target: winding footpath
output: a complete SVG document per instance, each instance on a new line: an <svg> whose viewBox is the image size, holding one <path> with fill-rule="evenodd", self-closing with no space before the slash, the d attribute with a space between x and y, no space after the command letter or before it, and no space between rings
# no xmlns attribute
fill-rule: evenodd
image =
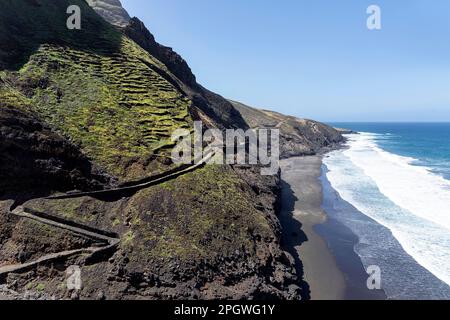
<svg viewBox="0 0 450 320"><path fill-rule="evenodd" d="M31 262L26 263L0 267L0 279L10 273L17 273L27 271L34 267L44 263L53 261L64 258L68 258L75 255L82 254L87 254L91 256L96 253L100 253L104 251L115 247L119 244L120 240L119 238L112 237L92 231L90 228L82 226L75 226L71 225L71 222L67 221L67 223L61 222L63 219L58 218L58 220L50 218L49 216L43 217L36 213L32 213L20 206L9 213L22 218L33 220L43 224L69 231L93 240L101 246L70 250L49 254L39 258Z"/></svg>
<svg viewBox="0 0 450 320"><path fill-rule="evenodd" d="M45 255L33 261L25 263L0 267L0 280L11 273L18 273L25 272L41 264L47 263L61 259L66 259L75 255L85 254L89 257L117 247L120 242L120 237L112 236L110 232L98 230L96 231L92 228L80 225L68 220L59 217L57 218L47 214L35 212L19 205L18 207L8 213L24 219L34 220L33 221L71 232L92 240L98 245L86 248L64 251ZM216 153L210 152L199 161L195 161L193 165L165 175L150 180L144 183L118 188L89 192L82 192L72 193L44 198L48 200L65 199L89 196L105 195L113 193L129 191L136 191L168 181L201 168L211 160Z"/></svg>
<svg viewBox="0 0 450 320"><path fill-rule="evenodd" d="M109 189L96 191L86 192L69 193L62 195L58 195L44 198L50 200L54 200L74 198L89 196L107 195L109 194L130 191L137 191L143 189L172 180L178 177L188 173L196 170L202 167L210 160L211 160L215 153L214 152L210 152L199 161L194 161L194 165L188 167L157 178L153 179L144 183L137 184L129 186Z"/></svg>

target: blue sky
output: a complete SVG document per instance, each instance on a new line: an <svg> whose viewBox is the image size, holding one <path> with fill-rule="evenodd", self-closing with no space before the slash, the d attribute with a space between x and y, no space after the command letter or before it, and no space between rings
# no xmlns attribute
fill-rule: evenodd
<svg viewBox="0 0 450 320"><path fill-rule="evenodd" d="M202 85L226 97L257 107L271 109L292 115L324 121L450 121L450 1L442 0L279 0L121 0L130 14L143 20L159 42L173 48L185 58ZM366 26L366 8L372 4L380 6L382 14L382 30L370 32Z"/></svg>

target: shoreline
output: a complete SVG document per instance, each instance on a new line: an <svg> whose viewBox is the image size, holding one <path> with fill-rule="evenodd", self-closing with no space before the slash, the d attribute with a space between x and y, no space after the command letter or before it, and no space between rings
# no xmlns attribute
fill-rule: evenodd
<svg viewBox="0 0 450 320"><path fill-rule="evenodd" d="M303 274L304 279L310 287L310 299L315 300L375 300L386 299L386 296L382 290L371 291L366 288L367 275L361 260L354 250L354 246L358 243L358 237L349 229L334 220L329 219L326 211L331 209L323 207L323 187L322 182L323 170L322 155L298 157L285 159L280 162L281 168L282 185L280 221L283 227L283 244L294 257L299 272Z"/></svg>
<svg viewBox="0 0 450 320"><path fill-rule="evenodd" d="M321 173L322 156L307 156L285 159L280 162L282 173L282 188L280 221L283 227L283 244L294 257L299 269L310 288L310 296L312 300L341 300L345 298L346 287L344 274L339 269L335 259L324 240L314 231L313 226L326 222L326 213L321 209L322 199L322 190L319 180Z"/></svg>
<svg viewBox="0 0 450 320"><path fill-rule="evenodd" d="M363 294L368 290L359 284L367 280L367 275L358 271L352 271L356 264L363 264L363 266L378 266L382 273L382 290L369 292L376 295L372 299L387 299L391 300L404 299L437 300L448 299L450 292L450 286L438 278L407 253L402 245L389 228L360 211L351 203L343 199L327 178L328 167L323 163L322 175L320 179L322 185L324 198L322 206L327 213L328 219L326 223L320 225L316 225L315 229L330 245L330 249L334 252L341 270L354 276L355 281L351 281L356 285L349 288L347 295L349 299L357 299L363 288ZM355 245L351 248L359 258L357 263L342 258L343 251L348 250L343 242L339 240L340 235L336 235L337 231L355 237Z"/></svg>
<svg viewBox="0 0 450 320"><path fill-rule="evenodd" d="M347 284L345 299L350 300L387 300L387 295L383 289L377 290L368 290L367 285L368 275L361 256L357 252L356 248L361 245L361 239L355 232L340 221L336 217L337 210L342 210L341 206L337 206L336 200L337 193L332 187L326 176L326 166L322 163L322 173L319 180L322 186L323 194L323 200L322 207L325 211L327 215L327 219L325 223L316 225L314 229L321 237L327 241L329 245L329 249L333 254L341 271L346 274ZM367 218L362 213L345 202L342 202L349 205L345 210L349 210L353 213L357 214L363 219ZM344 201L339 196L340 201Z"/></svg>

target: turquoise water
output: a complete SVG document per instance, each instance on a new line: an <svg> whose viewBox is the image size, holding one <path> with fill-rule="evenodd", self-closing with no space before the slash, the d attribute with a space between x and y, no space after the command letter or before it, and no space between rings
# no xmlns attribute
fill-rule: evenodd
<svg viewBox="0 0 450 320"><path fill-rule="evenodd" d="M366 264L373 264L381 266L385 277L384 288L389 297L449 298L450 266L450 124L409 124L381 123L377 124L359 123L340 123L332 125L357 131L361 134L347 135L347 148L329 153L324 159L326 181L337 194L335 201L330 206L333 217L347 226L361 239L355 250ZM348 206L339 204L339 200L345 202L370 219L363 222L347 210ZM388 233L380 232L374 223L381 225ZM389 252L390 259L386 260ZM410 279L414 279L413 286Z"/></svg>
<svg viewBox="0 0 450 320"><path fill-rule="evenodd" d="M375 139L379 146L385 150L392 153L415 159L414 164L424 166L441 175L447 179L450 179L450 123L332 123L333 126L345 128L360 132L367 132L380 134Z"/></svg>

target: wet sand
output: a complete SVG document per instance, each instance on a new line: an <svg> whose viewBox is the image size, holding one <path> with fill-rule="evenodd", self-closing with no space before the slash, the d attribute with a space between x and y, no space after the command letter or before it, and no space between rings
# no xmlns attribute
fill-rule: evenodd
<svg viewBox="0 0 450 320"><path fill-rule="evenodd" d="M282 204L280 218L283 228L283 243L286 249L294 256L298 271L304 274L305 281L309 284L311 300L372 300L385 299L387 295L381 290L368 291L366 283L368 277L361 260L354 250L354 246L359 242L358 237L349 229L334 219L328 219L323 207L323 187L321 179L322 171L322 156L310 156L282 160L281 165L283 185L282 194Z"/></svg>
<svg viewBox="0 0 450 320"><path fill-rule="evenodd" d="M280 218L283 228L283 244L295 258L298 269L303 270L305 280L310 286L311 300L340 300L345 298L346 284L344 275L339 269L335 259L324 240L314 231L313 226L326 222L326 215L322 208L322 188L320 180L322 160L320 156L311 156L309 157L292 158L281 161L283 185L282 198L282 206Z"/></svg>

